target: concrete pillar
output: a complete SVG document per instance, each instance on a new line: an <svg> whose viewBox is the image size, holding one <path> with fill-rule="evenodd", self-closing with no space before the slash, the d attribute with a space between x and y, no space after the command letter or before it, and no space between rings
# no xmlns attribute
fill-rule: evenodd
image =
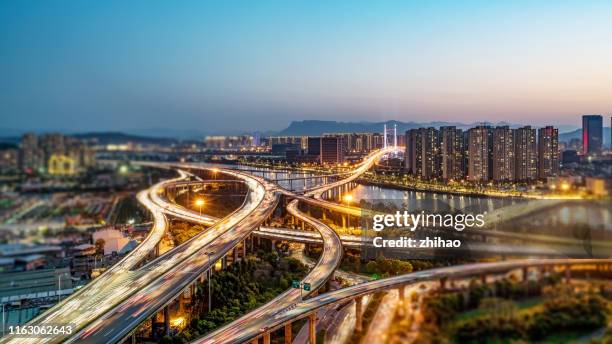
<svg viewBox="0 0 612 344"><path fill-rule="evenodd" d="M444 290L446 287L447 278L446 277L442 277L441 279L440 277L440 289Z"/></svg>
<svg viewBox="0 0 612 344"><path fill-rule="evenodd" d="M163 310L164 314L164 331L165 335L170 335L170 321L169 316L170 318L169 311L169 305L166 305Z"/></svg>
<svg viewBox="0 0 612 344"><path fill-rule="evenodd" d="M221 262L222 270L227 268L227 257L225 256L221 258Z"/></svg>
<svg viewBox="0 0 612 344"><path fill-rule="evenodd" d="M154 338L156 330L156 324L157 316L157 312L156 312L152 315L151 320L151 338Z"/></svg>
<svg viewBox="0 0 612 344"><path fill-rule="evenodd" d="M528 280L529 274L529 269L528 267L524 267L523 269L522 267L522 281L525 282Z"/></svg>
<svg viewBox="0 0 612 344"><path fill-rule="evenodd" d="M292 325L291 323L287 323L284 327L284 343L287 344L291 344L292 342Z"/></svg>
<svg viewBox="0 0 612 344"><path fill-rule="evenodd" d="M247 239L245 239L242 244L242 259L246 259L247 253Z"/></svg>
<svg viewBox="0 0 612 344"><path fill-rule="evenodd" d="M355 330L358 332L362 331L362 304L362 297L360 296L355 299L356 311L356 321Z"/></svg>
<svg viewBox="0 0 612 344"><path fill-rule="evenodd" d="M571 269L570 265L566 265L565 268L565 274L564 272L565 278L565 283L568 283L568 285L571 281Z"/></svg>
<svg viewBox="0 0 612 344"><path fill-rule="evenodd" d="M266 344L270 344L270 333L269 331L267 332L263 335L263 343Z"/></svg>
<svg viewBox="0 0 612 344"><path fill-rule="evenodd" d="M405 301L405 288L406 287L402 286L398 288L399 298L399 304L398 315L400 316L404 316L406 306Z"/></svg>
<svg viewBox="0 0 612 344"><path fill-rule="evenodd" d="M309 315L309 343L312 344L316 344L316 312L314 312Z"/></svg>

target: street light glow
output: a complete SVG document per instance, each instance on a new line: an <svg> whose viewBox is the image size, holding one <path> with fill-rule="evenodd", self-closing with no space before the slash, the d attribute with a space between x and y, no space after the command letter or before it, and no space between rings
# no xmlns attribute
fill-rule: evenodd
<svg viewBox="0 0 612 344"><path fill-rule="evenodd" d="M205 203L206 202L202 199L198 199L195 201L195 205L199 207L203 206Z"/></svg>
<svg viewBox="0 0 612 344"><path fill-rule="evenodd" d="M349 203L353 201L353 196L350 194L348 194L343 197L343 198L345 202Z"/></svg>

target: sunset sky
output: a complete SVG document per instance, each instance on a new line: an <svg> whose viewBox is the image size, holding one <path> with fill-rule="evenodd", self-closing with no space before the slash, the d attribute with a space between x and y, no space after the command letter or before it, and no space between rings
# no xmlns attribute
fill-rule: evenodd
<svg viewBox="0 0 612 344"><path fill-rule="evenodd" d="M140 128L196 129L206 132L226 132L283 129L293 120L316 119L347 121L376 121L392 119L404 121L505 121L513 123L579 125L581 114L612 114L612 1L202 1L18 1L0 1L0 128L59 130L122 130Z"/></svg>

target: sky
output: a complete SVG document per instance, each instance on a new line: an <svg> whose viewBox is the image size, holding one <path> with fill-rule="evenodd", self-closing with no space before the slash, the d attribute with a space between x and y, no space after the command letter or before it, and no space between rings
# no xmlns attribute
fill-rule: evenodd
<svg viewBox="0 0 612 344"><path fill-rule="evenodd" d="M0 2L0 128L75 131L95 131L139 129L190 130L205 132L228 132L283 129L293 120L383 121L392 120L425 122L434 120L463 122L494 121L531 124L579 125L581 114L612 114L612 1L361 1L268 1L264 0L176 1L135 0L75 1L12 0Z"/></svg>

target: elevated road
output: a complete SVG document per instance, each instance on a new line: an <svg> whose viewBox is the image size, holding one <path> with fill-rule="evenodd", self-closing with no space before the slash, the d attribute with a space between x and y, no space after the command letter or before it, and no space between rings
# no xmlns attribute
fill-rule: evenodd
<svg viewBox="0 0 612 344"><path fill-rule="evenodd" d="M262 335L262 329L267 332L275 331L292 322L309 316L323 307L346 302L374 293L416 284L423 282L442 281L472 277L480 277L487 274L499 274L518 269L524 269L546 267L561 267L587 265L612 265L612 259L540 259L538 260L522 260L488 263L480 263L432 269L360 284L326 293L295 304L279 312L267 315L264 320L260 321L254 326L244 326L242 331L231 337L223 338L207 336L195 342L200 344L239 343L248 342Z"/></svg>
<svg viewBox="0 0 612 344"><path fill-rule="evenodd" d="M361 165L354 169L348 177L310 191L303 196L298 196L291 192L284 191L285 195L292 196L296 198L287 205L287 210L291 215L315 228L319 233L323 242L323 251L316 265L300 283L311 283L311 291L318 289L325 281L329 279L340 264L343 253L342 241L336 232L320 221L303 213L298 210L298 202L303 199L309 199L309 196L315 196L353 181L370 168L386 154L393 152L395 148L391 147L376 152L368 156ZM235 340L243 334L245 329L269 336L267 329L271 313L275 314L289 308L302 297L303 292L301 288L286 291L271 301L237 320L207 335L194 343L231 343L242 342Z"/></svg>
<svg viewBox="0 0 612 344"><path fill-rule="evenodd" d="M66 342L91 343L112 343L120 341L141 323L170 302L241 241L256 227L267 218L277 205L278 199L275 186L263 180L235 171L227 171L222 172L245 181L249 190L243 206L226 217L218 221L209 229L146 265L140 270L145 277L135 290L123 297L120 303L111 310L99 317L94 321ZM157 278L145 278L154 273Z"/></svg>
<svg viewBox="0 0 612 344"><path fill-rule="evenodd" d="M134 280L134 274L132 270L149 257L165 234L168 224L161 210L151 199L151 194L157 194L169 184L182 181L188 178L189 174L183 171L179 171L179 177L157 183L150 188L138 193L137 198L151 213L153 217L153 226L145 239L133 250L120 261L108 270L75 293L57 304L52 308L33 319L27 324L43 326L49 324L71 324L78 327L83 326L96 318L112 307L114 303L118 302L122 295L132 289L130 285ZM54 343L63 341L67 338L66 334L59 334L42 338L17 338L6 336L0 339L0 343Z"/></svg>

